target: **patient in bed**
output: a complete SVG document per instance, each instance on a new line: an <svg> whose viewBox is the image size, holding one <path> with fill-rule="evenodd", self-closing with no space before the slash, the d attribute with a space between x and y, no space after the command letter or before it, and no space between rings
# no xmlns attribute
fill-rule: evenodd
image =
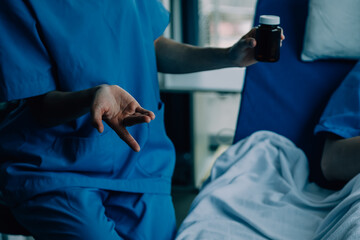
<svg viewBox="0 0 360 240"><path fill-rule="evenodd" d="M360 131L360 62L358 62L350 73L334 93L331 98L320 120L320 122L315 129L315 134L324 134L326 139L321 162L322 171L326 179L330 181L336 181L347 182L359 173L360 173Z"/></svg>
<svg viewBox="0 0 360 240"><path fill-rule="evenodd" d="M322 188L313 182L309 182L309 169L308 160L304 152L288 139L274 132L266 131L259 131L233 145L217 159L211 171L210 176L193 202L189 213L183 222L178 232L177 240L208 239L275 239L284 240L325 239L329 240L346 239L359 239L360 233L360 173L360 136L360 61L348 75L332 96L315 130L315 134L324 134L326 140L322 162L322 169L326 178L331 181L340 181L347 182L342 189L335 191Z"/></svg>

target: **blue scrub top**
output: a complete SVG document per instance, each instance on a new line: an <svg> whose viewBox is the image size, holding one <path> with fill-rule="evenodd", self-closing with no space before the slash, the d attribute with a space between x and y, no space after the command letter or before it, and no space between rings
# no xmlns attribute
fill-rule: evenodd
<svg viewBox="0 0 360 240"><path fill-rule="evenodd" d="M355 137L360 135L360 60L350 72L338 88L333 94L330 99L324 111L318 124L315 129L315 134L322 132L329 132L337 135L343 138L348 138Z"/></svg>
<svg viewBox="0 0 360 240"><path fill-rule="evenodd" d="M139 153L133 152L106 124L104 133L99 134L91 123L90 114L85 115L72 122L51 128L44 128L38 125L29 110L25 100L0 125L1 188L8 203L15 203L29 198L40 193L69 186L94 187L104 189L129 192L169 194L175 159L174 148L165 132L163 117L163 105L160 101L154 42L163 32L169 22L169 14L158 0L79 0L75 1L67 0L56 1L40 0L15 1L6 0L1 2L0 15L0 102L23 99L55 90L64 91L77 91L103 84L117 84L127 91L139 102L141 106L154 112L157 118L149 124L145 123L128 128L129 131L140 144L141 149Z"/></svg>

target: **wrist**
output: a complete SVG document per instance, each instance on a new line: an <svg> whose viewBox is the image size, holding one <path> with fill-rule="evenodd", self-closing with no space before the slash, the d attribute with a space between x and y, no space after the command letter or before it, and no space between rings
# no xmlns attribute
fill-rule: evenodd
<svg viewBox="0 0 360 240"><path fill-rule="evenodd" d="M99 90L107 86L105 85L107 84L103 84L78 92L83 96L79 98L84 100L82 102L82 107L86 109L86 111L88 111L90 110L98 92L99 92Z"/></svg>
<svg viewBox="0 0 360 240"><path fill-rule="evenodd" d="M236 58L233 57L234 54L232 54L231 48L208 48L207 52L208 51L210 53L208 57L209 65L211 68L216 69L227 68L236 66L235 63Z"/></svg>

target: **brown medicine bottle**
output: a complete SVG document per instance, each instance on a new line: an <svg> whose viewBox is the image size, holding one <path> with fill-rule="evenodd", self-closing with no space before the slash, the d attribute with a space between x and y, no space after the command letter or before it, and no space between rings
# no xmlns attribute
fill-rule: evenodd
<svg viewBox="0 0 360 240"><path fill-rule="evenodd" d="M280 56L280 48L281 34L282 30L279 26L280 22L280 17L272 15L261 15L259 21L260 25L256 28L256 34L255 38L257 42L255 49L255 58L257 61L268 62L275 62L279 60Z"/></svg>

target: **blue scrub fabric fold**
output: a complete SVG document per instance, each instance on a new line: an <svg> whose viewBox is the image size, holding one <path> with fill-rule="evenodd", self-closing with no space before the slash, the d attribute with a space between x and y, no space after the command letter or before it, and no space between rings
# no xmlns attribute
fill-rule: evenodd
<svg viewBox="0 0 360 240"><path fill-rule="evenodd" d="M90 240L97 240L101 239L108 240L133 239L135 240L148 239L173 239L176 227L174 212L171 202L171 197L154 194L133 194L121 192L106 191L94 188L86 188L72 187L60 189L46 194L39 195L24 203L19 205L12 209L16 217L21 215L20 223L30 231L36 239L45 240L83 239Z"/></svg>
<svg viewBox="0 0 360 240"><path fill-rule="evenodd" d="M53 68L50 56L43 41L40 37L37 22L23 1L2 1L0 11L0 102L22 99L42 94L56 89L56 83L53 74Z"/></svg>

